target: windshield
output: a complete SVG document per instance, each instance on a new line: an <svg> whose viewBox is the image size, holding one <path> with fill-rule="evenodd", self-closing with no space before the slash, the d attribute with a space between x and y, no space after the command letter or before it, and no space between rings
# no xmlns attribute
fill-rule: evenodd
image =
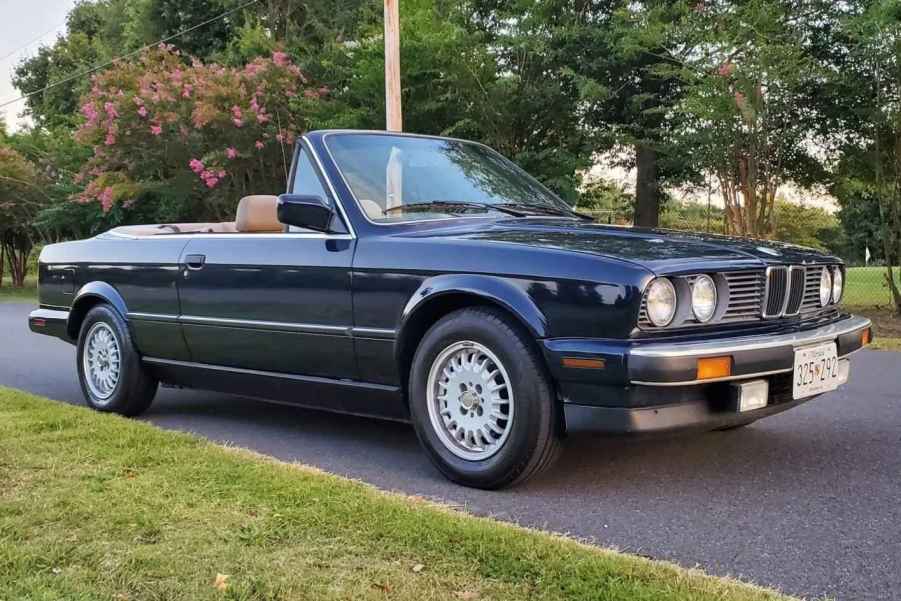
<svg viewBox="0 0 901 601"><path fill-rule="evenodd" d="M569 206L504 157L482 145L454 140L373 134L335 134L326 137L326 143L337 165L364 211L373 222L382 223L442 218L500 212L510 215L573 215Z"/></svg>

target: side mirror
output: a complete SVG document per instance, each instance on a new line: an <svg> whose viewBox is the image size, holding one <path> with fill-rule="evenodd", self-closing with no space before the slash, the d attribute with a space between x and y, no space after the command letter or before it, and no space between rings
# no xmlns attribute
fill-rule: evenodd
<svg viewBox="0 0 901 601"><path fill-rule="evenodd" d="M332 210L321 197L312 195L304 195L284 194L278 197L277 212L278 219L282 224L323 232L329 232L333 214Z"/></svg>

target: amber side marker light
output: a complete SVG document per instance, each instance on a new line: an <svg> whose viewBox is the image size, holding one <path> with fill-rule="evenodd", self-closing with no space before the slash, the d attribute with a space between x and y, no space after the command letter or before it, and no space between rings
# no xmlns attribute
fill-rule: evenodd
<svg viewBox="0 0 901 601"><path fill-rule="evenodd" d="M564 357L562 361L563 366L568 368L585 369L603 369L606 367L606 363L604 359L588 358Z"/></svg>
<svg viewBox="0 0 901 601"><path fill-rule="evenodd" d="M867 346L871 341L872 336L871 331L868 327L861 332L860 337L861 346Z"/></svg>
<svg viewBox="0 0 901 601"><path fill-rule="evenodd" d="M707 380L728 377L732 375L732 356L721 356L717 357L702 358L697 360L697 380Z"/></svg>

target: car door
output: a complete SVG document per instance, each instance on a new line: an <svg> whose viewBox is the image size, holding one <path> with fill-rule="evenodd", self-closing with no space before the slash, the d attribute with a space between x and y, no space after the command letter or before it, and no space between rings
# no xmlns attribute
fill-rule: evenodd
<svg viewBox="0 0 901 601"><path fill-rule="evenodd" d="M198 363L279 373L347 379L356 377L352 328L351 267L356 239L349 233L327 234L292 228L284 233L242 233L195 236L182 252L182 268L179 286L183 331L192 360ZM291 186L292 193L317 195L335 203L306 150L301 150L296 157Z"/></svg>

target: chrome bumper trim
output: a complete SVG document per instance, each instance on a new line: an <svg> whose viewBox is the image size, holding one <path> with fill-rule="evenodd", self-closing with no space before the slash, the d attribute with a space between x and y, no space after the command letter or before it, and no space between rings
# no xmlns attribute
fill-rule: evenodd
<svg viewBox="0 0 901 601"><path fill-rule="evenodd" d="M828 341L857 330L861 330L872 325L870 320L864 317L852 316L850 318L811 330L779 335L759 335L713 341L644 344L633 347L628 351L628 355L657 358L689 357L693 356L702 357L788 346L799 347Z"/></svg>

